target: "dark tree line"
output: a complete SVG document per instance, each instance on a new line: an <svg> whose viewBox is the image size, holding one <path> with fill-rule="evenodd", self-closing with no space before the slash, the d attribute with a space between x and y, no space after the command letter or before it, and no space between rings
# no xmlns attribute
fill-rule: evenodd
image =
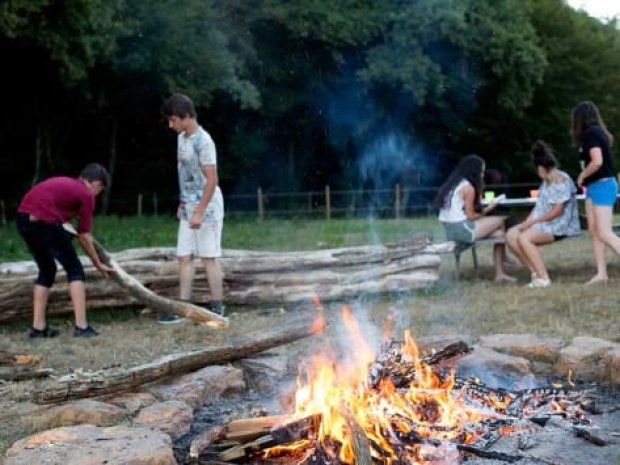
<svg viewBox="0 0 620 465"><path fill-rule="evenodd" d="M225 194L253 193L259 184L266 191L321 190L327 183L334 189L422 184L436 186L445 171L462 155L474 151L487 159L488 165L505 171L512 180L532 180L527 151L534 140L542 137L553 145L568 172L577 172L576 157L568 136L570 109L581 99L592 99L598 104L611 131L620 134L620 34L616 21L604 23L569 8L563 0L279 0L144 0L7 0L0 8L0 47L5 104L0 127L0 197L13 204L32 183L56 173L74 174L88 161L100 161L113 172L113 188L104 202L111 212L123 210L122 201L142 192L157 192L162 199L176 194L175 141L159 112L163 100L173 92L187 92L199 105L199 120L212 134L218 148L221 183Z"/></svg>

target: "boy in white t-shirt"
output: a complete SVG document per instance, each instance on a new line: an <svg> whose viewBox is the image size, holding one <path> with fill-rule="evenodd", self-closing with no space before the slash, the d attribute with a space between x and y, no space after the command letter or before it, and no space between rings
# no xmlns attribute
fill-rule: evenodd
<svg viewBox="0 0 620 465"><path fill-rule="evenodd" d="M166 101L163 108L169 127L178 133L177 150L177 159L180 199L177 215L180 220L177 245L177 255L179 266L179 297L183 300L190 300L194 274L193 263L193 256L201 258L206 269L211 295L210 309L220 315L224 315L222 274L218 259L221 255L221 240L224 212L223 196L218 185L216 147L210 135L198 124L193 103L186 95L175 94ZM161 323L175 323L182 320L174 315L161 315L157 320Z"/></svg>

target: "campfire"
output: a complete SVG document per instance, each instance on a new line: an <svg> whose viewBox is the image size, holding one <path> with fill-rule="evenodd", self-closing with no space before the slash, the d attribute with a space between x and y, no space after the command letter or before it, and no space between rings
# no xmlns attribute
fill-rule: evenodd
<svg viewBox="0 0 620 465"><path fill-rule="evenodd" d="M602 440L593 433L588 415L596 412L594 386L584 385L577 388L571 380L542 387L509 390L484 384L479 379L457 377L454 363L472 350L466 343L458 342L429 353L421 353L411 333L407 331L400 342L388 336L377 353L367 344L360 327L346 307L342 314L349 337L355 340L355 348L343 362L327 352L319 353L300 368L294 400L294 411L285 415L241 419L209 429L193 441L190 448L190 457L202 456L221 462L323 464L445 465L459 463L470 455L510 462L518 461L525 456L494 451L490 448L500 437L528 430L552 422L596 444Z"/></svg>

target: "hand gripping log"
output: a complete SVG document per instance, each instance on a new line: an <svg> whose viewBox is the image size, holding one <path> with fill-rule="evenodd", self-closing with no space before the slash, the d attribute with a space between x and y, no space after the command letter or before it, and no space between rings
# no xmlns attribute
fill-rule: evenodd
<svg viewBox="0 0 620 465"><path fill-rule="evenodd" d="M112 279L131 295L154 311L165 313L172 313L195 321L201 324L217 328L227 328L229 323L229 319L191 303L163 297L156 294L147 288L138 280L127 273L108 253L103 246L93 239L93 243L98 256L101 261L114 270L111 274ZM65 223L64 225L65 229L73 234L78 235L72 225Z"/></svg>

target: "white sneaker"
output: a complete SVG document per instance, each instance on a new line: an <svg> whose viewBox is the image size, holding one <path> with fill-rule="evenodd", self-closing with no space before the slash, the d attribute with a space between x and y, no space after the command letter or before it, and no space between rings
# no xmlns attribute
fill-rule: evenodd
<svg viewBox="0 0 620 465"><path fill-rule="evenodd" d="M526 286L529 288L542 288L549 287L551 284L551 280L548 278L535 278Z"/></svg>

